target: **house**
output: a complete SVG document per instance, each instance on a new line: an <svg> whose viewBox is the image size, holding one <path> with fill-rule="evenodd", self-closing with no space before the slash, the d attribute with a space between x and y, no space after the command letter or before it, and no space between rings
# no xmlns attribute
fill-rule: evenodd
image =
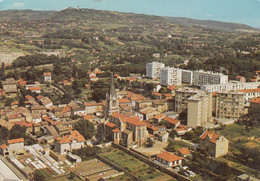
<svg viewBox="0 0 260 181"><path fill-rule="evenodd" d="M191 155L191 153L188 148L184 147L183 148L179 148L177 151L177 154L182 157L184 157L184 158L190 155Z"/></svg>
<svg viewBox="0 0 260 181"><path fill-rule="evenodd" d="M79 107L75 108L73 108L73 111L72 111L74 115L77 115L82 116L86 115L86 111L85 108Z"/></svg>
<svg viewBox="0 0 260 181"><path fill-rule="evenodd" d="M12 139L7 141L7 144L4 144L0 146L0 152L3 156L16 154L21 152L24 151L24 139L22 138L18 138L16 139Z"/></svg>
<svg viewBox="0 0 260 181"><path fill-rule="evenodd" d="M71 134L67 135L64 136L56 139L54 145L55 143L55 150L60 154L65 154L71 152L75 149L80 149L84 147L84 144L85 140L83 136L77 131L72 131Z"/></svg>
<svg viewBox="0 0 260 181"><path fill-rule="evenodd" d="M160 153L156 156L156 160L167 167L171 168L172 167L179 166L177 165L182 165L182 162L183 158L175 155L172 153L164 151L165 152Z"/></svg>
<svg viewBox="0 0 260 181"><path fill-rule="evenodd" d="M8 97L15 97L18 91L17 92L17 87L16 82L14 78L8 78L10 79L6 79L6 81L2 81L3 89Z"/></svg>
<svg viewBox="0 0 260 181"><path fill-rule="evenodd" d="M179 126L180 125L180 121L169 117L165 117L161 119L163 120L162 121L167 123L168 125L169 123L169 127L174 127L175 128Z"/></svg>
<svg viewBox="0 0 260 181"><path fill-rule="evenodd" d="M165 131L163 132L159 132L158 136L158 140L162 142L167 142L167 141L169 137L169 133Z"/></svg>
<svg viewBox="0 0 260 181"><path fill-rule="evenodd" d="M37 106L31 106L31 110L32 114L36 115L39 114L43 115L47 115L46 109L45 106L39 106L35 105Z"/></svg>
<svg viewBox="0 0 260 181"><path fill-rule="evenodd" d="M41 87L37 86L38 87L31 87L29 88L31 92L36 93L40 93L41 91Z"/></svg>
<svg viewBox="0 0 260 181"><path fill-rule="evenodd" d="M18 108L19 104L18 102L12 102L11 105L11 109L15 109Z"/></svg>
<svg viewBox="0 0 260 181"><path fill-rule="evenodd" d="M153 92L152 94L152 98L155 99L162 99L162 94L161 93Z"/></svg>
<svg viewBox="0 0 260 181"><path fill-rule="evenodd" d="M44 72L43 74L44 82L48 82L51 83L52 81L52 74L49 72Z"/></svg>
<svg viewBox="0 0 260 181"><path fill-rule="evenodd" d="M248 111L249 114L259 113L260 111L260 97L258 97L254 98L254 99L250 101L250 105Z"/></svg>
<svg viewBox="0 0 260 181"><path fill-rule="evenodd" d="M161 100L152 100L152 107L156 108L159 112L164 112L168 111L168 106L165 101Z"/></svg>
<svg viewBox="0 0 260 181"><path fill-rule="evenodd" d="M149 99L144 99L136 101L135 102L135 110L137 111L141 111L139 110L143 109L147 107L151 107L152 105L152 101Z"/></svg>
<svg viewBox="0 0 260 181"><path fill-rule="evenodd" d="M242 76L236 76L236 80L242 82L246 82L246 78Z"/></svg>
<svg viewBox="0 0 260 181"><path fill-rule="evenodd" d="M161 113L155 108L151 107L147 107L143 109L140 111L142 113L145 120L149 120L152 119L159 114Z"/></svg>
<svg viewBox="0 0 260 181"><path fill-rule="evenodd" d="M98 79L98 78L95 73L90 73L89 76L89 80L93 82L97 81Z"/></svg>
<svg viewBox="0 0 260 181"><path fill-rule="evenodd" d="M207 131L206 131L202 133L202 134L199 138L199 149L203 151L205 153L211 156L216 158L222 156L226 155L228 153L229 141L222 135L221 135Z"/></svg>

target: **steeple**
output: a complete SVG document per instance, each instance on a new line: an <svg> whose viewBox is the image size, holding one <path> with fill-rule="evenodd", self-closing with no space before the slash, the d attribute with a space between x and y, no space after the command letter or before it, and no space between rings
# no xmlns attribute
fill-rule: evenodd
<svg viewBox="0 0 260 181"><path fill-rule="evenodd" d="M105 105L103 116L104 114L105 118L107 118L114 112L119 112L119 107L118 96L115 89L113 78L113 73L111 73L111 81L110 86L109 93L106 94L106 107Z"/></svg>
<svg viewBox="0 0 260 181"><path fill-rule="evenodd" d="M109 93L110 95L109 94L110 98L113 97L117 96L116 95L116 93L114 85L113 77L113 73L111 73L111 78L110 91Z"/></svg>

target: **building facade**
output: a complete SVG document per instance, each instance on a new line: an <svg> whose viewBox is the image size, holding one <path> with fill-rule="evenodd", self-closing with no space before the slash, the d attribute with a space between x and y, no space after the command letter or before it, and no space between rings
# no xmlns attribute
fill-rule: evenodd
<svg viewBox="0 0 260 181"><path fill-rule="evenodd" d="M190 97L195 95L202 91L200 91L196 89L187 88L183 88L181 89L175 90L175 112L180 113L184 111L188 108L188 98L190 98Z"/></svg>
<svg viewBox="0 0 260 181"><path fill-rule="evenodd" d="M220 84L224 84L228 83L228 76L221 73L208 72L201 70L197 71L194 71L193 74L193 84L197 86L205 85Z"/></svg>
<svg viewBox="0 0 260 181"><path fill-rule="evenodd" d="M226 155L228 152L229 145L229 141L223 136L218 134L207 131L206 131L200 136L199 141L199 149L203 151L207 154L211 156L217 158Z"/></svg>
<svg viewBox="0 0 260 181"><path fill-rule="evenodd" d="M194 128L198 126L202 126L203 127L209 122L212 120L212 94L210 93L200 93L188 98L188 105L187 124L188 126Z"/></svg>
<svg viewBox="0 0 260 181"><path fill-rule="evenodd" d="M228 91L244 90L247 89L257 89L259 87L260 83L260 82L241 82L234 81L224 84L220 84L208 85L204 85L200 86L200 89L204 91L213 92Z"/></svg>
<svg viewBox="0 0 260 181"><path fill-rule="evenodd" d="M170 85L181 85L182 83L182 73L181 69L177 69L173 67L165 67L160 70L160 84L165 86Z"/></svg>
<svg viewBox="0 0 260 181"><path fill-rule="evenodd" d="M160 77L160 70L165 67L165 64L157 62L153 62L151 63L147 63L146 66L146 76L153 79L156 79Z"/></svg>
<svg viewBox="0 0 260 181"><path fill-rule="evenodd" d="M216 117L222 119L237 119L243 115L244 115L245 112L244 107L244 93L238 92L227 91L223 92L217 92L216 95L213 107L216 109L212 111L214 112Z"/></svg>

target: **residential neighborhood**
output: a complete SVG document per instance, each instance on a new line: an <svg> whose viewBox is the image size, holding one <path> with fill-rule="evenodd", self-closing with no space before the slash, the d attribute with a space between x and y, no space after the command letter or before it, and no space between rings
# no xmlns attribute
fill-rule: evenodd
<svg viewBox="0 0 260 181"><path fill-rule="evenodd" d="M260 179L260 43L260 34L258 29L241 24L220 22L215 26L215 21L204 24L199 21L176 19L169 17L82 8L78 6L53 11L25 10L0 10L0 169L0 180L56 181L79 180L97 181L124 180L197 181L236 180L243 181ZM91 2L103 4L103 0ZM6 1L0 1L1 6Z"/></svg>

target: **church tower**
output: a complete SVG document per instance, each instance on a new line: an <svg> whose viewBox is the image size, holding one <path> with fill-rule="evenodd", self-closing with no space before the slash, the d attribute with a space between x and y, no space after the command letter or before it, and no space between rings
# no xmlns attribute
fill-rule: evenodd
<svg viewBox="0 0 260 181"><path fill-rule="evenodd" d="M104 115L106 119L114 112L119 112L119 107L118 96L115 90L113 79L113 72L111 75L111 82L110 86L109 93L106 94L106 104L104 112Z"/></svg>

